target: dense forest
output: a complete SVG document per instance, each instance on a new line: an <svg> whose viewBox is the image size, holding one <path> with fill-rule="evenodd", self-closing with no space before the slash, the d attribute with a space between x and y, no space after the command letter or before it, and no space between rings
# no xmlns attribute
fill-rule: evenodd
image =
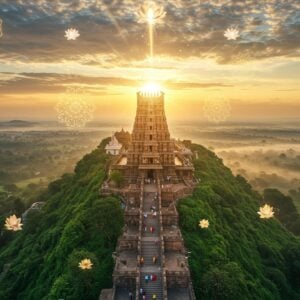
<svg viewBox="0 0 300 300"><path fill-rule="evenodd" d="M38 201L47 201L42 209L29 213L24 226L24 230L19 232L1 232L0 267L0 299L57 299L98 299L101 289L111 286L112 282L111 276L113 268L113 262L112 253L115 248L117 239L123 226L123 214L119 200L111 197L103 199L99 195L99 188L105 176L105 172L109 157L103 152L103 142L98 149L87 155L77 164L74 174L66 174L60 179L51 183L47 191L39 196ZM86 257L91 259L94 267L90 270L80 270L77 262ZM10 206L10 212L20 215L19 206L12 202ZM0 224L4 223L3 216Z"/></svg>
<svg viewBox="0 0 300 300"><path fill-rule="evenodd" d="M287 206L286 210L295 211L290 201L284 205L282 201L286 200L280 192L272 190L267 190L264 195L265 199L253 190L242 176L233 176L231 172L214 153L198 145L193 145L193 150L198 152L199 159L195 160L196 175L201 181L192 196L179 201L178 208L180 216L181 229L190 255L189 259L195 292L198 299L273 299L300 299L300 240L286 229L277 219L260 219L257 213L261 205L265 202L274 205L276 217L285 215L282 209ZM200 229L198 225L199 219L208 219L210 223L209 229ZM275 206L276 204L281 206L281 213ZM270 195L277 196L270 202Z"/></svg>
<svg viewBox="0 0 300 300"><path fill-rule="evenodd" d="M300 299L300 240L286 229L291 223L282 210L284 198L272 190L264 194L265 199L253 190L242 176L233 176L231 172L214 153L198 145L192 145L193 150L198 152L198 158L194 162L197 176L201 181L193 195L178 202L181 228L189 254L189 259L195 292L198 299ZM103 151L104 140L97 149L83 158L77 165L73 174L66 174L60 179L51 183L46 191L37 197L37 201L46 201L42 209L29 213L22 232L11 232L1 231L0 260L0 299L75 299L98 299L101 289L112 286L113 253L124 222L120 201L114 197L102 198L99 194L99 188L105 176L109 158ZM275 219L260 219L257 211L270 197L278 202L272 202L272 206L280 205L281 213L275 209ZM77 262L86 257L90 257L94 265L91 270L80 270ZM10 212L20 215L21 205L17 200L11 200ZM208 219L211 225L206 229L199 228L198 223L203 218ZM289 203L286 207L285 213L294 209ZM276 199L271 196L276 193ZM3 216L0 223L4 223Z"/></svg>

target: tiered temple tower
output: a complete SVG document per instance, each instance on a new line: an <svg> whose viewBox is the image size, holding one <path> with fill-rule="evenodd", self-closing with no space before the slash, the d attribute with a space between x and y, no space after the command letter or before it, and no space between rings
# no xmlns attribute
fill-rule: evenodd
<svg viewBox="0 0 300 300"><path fill-rule="evenodd" d="M127 153L123 153L121 159L117 161L113 168L121 170L129 183L135 183L140 182L142 178L154 179L158 178L163 182L177 182L184 177L191 180L193 172L193 167L176 148L174 140L171 140L164 108L164 93L159 90L143 90L137 93L137 107L131 143Z"/></svg>
<svg viewBox="0 0 300 300"><path fill-rule="evenodd" d="M152 179L157 177L164 178L175 177L174 168L175 164L174 151L174 143L171 141L164 109L164 95L161 91L150 92L142 91L137 93L137 108L135 121L132 136L132 142L128 152L128 163L127 163L129 175L133 180L138 179L143 177Z"/></svg>

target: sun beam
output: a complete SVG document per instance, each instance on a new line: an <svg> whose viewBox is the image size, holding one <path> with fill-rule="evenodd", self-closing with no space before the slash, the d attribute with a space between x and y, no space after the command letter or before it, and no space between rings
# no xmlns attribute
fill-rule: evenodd
<svg viewBox="0 0 300 300"><path fill-rule="evenodd" d="M139 92L143 97L159 97L162 93L162 89L159 84L154 83L150 82L152 83L148 83L141 88Z"/></svg>

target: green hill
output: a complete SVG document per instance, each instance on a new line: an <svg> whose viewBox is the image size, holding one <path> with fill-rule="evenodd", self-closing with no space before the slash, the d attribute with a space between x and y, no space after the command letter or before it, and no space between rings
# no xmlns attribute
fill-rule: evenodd
<svg viewBox="0 0 300 300"><path fill-rule="evenodd" d="M0 249L0 299L57 299L98 299L101 289L112 286L111 276L113 268L112 254L123 225L123 217L119 199L111 197L102 199L99 195L99 188L105 176L109 157L104 154L103 141L99 148L83 158L77 165L74 174L66 174L61 179L50 184L48 191L39 197L38 201L47 201L42 210L30 213L22 232L10 233L2 233L3 244ZM191 197L181 200L178 204L182 232L190 255L190 263L195 291L198 299L299 299L300 277L300 241L280 224L276 219L260 220L257 212L262 200L242 177L234 177L231 173L213 153L198 145L193 145L193 150L198 151L199 159L195 160L196 176L201 178L201 182ZM94 265L92 270L83 271L78 268L78 262L85 257L91 258ZM197 224L201 218L209 219L210 225L208 229L200 229Z"/></svg>
<svg viewBox="0 0 300 300"><path fill-rule="evenodd" d="M8 241L0 250L0 290L0 299L28 299L32 300L51 299L97 299L102 288L110 287L112 283L111 276L113 265L112 253L115 248L117 239L123 226L123 215L119 200L114 198L102 199L99 195L99 188L105 176L105 172L108 156L104 154L103 146L86 156L77 165L74 174L66 174L61 179L50 184L48 191L39 198L47 202L42 210L29 214L23 232L6 233ZM78 262L85 257L91 258L94 265L92 270L83 271L78 268Z"/></svg>
<svg viewBox="0 0 300 300"><path fill-rule="evenodd" d="M193 144L193 150L198 152L199 159L195 160L196 176L202 180L192 196L180 201L178 205L178 209L180 216L181 229L188 249L191 253L189 259L195 292L198 299L273 299L300 299L300 240L287 230L275 219L260 219L257 213L263 200L241 176L234 177L230 170L223 165L222 160L215 156L215 154L200 146ZM199 219L209 219L210 225L208 229L202 229L198 227Z"/></svg>

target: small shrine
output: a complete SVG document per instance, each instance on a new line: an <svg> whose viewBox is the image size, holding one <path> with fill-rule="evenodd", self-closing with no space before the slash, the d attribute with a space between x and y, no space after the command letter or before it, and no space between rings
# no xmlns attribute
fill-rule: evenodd
<svg viewBox="0 0 300 300"><path fill-rule="evenodd" d="M110 141L105 147L106 153L108 154L115 155L119 155L122 147L122 143L121 145L114 134L113 134Z"/></svg>

